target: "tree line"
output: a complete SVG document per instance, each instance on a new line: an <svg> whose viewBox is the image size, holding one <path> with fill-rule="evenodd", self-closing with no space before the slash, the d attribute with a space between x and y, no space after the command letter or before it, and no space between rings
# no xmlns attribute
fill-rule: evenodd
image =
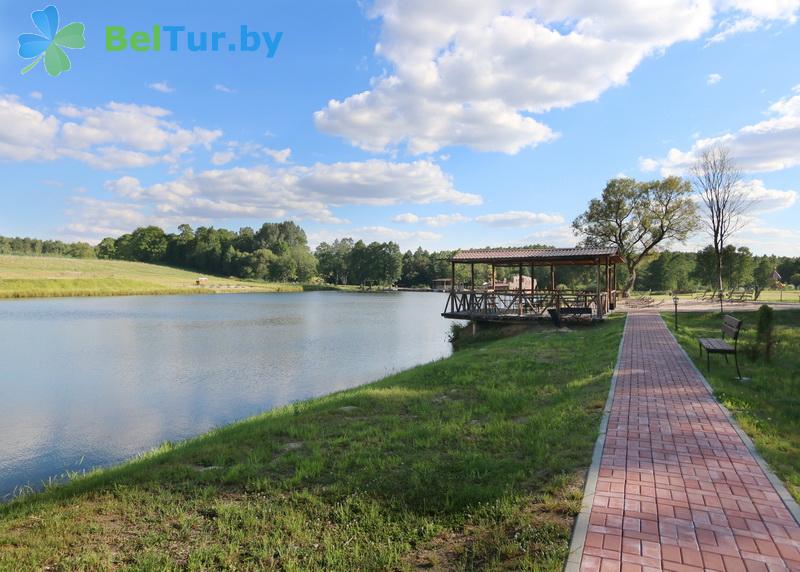
<svg viewBox="0 0 800 572"><path fill-rule="evenodd" d="M421 248L403 253L395 242L366 242L349 238L320 243L312 253L304 230L291 220L279 223L265 223L257 231L247 226L237 231L204 227L178 226L178 233L168 233L155 226L142 227L116 238L105 238L96 247L87 243L0 236L0 254L56 256L126 260L168 265L214 275L260 280L294 282L324 282L337 285L354 284L396 285L402 287L430 287L435 278L449 278L451 271L449 260L454 251L429 251ZM652 251L638 263L638 289L646 291L695 291L714 288L717 283L715 253L711 245L697 252ZM778 271L787 287L800 287L800 257L754 256L748 247L729 245L723 248L723 284L726 289L748 288L758 291L771 285L773 271ZM556 268L556 286L578 289L594 288L595 268L570 266ZM477 264L475 268L477 286L491 281L490 265ZM456 269L456 283L469 284L471 279L470 267L459 264ZM549 268L535 268L534 276L541 287L549 286ZM496 280L507 280L517 273L516 268L496 268ZM618 280L622 285L628 280L627 267L619 267ZM531 244L530 248L541 248L547 245ZM531 270L525 267L522 274L529 275Z"/></svg>

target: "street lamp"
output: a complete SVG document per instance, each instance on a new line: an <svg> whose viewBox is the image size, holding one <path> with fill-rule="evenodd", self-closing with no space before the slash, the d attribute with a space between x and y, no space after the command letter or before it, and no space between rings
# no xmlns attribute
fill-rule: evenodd
<svg viewBox="0 0 800 572"><path fill-rule="evenodd" d="M678 329L678 302L679 298L677 292L673 292L673 296L672 298L674 305L674 324L675 330L677 333Z"/></svg>

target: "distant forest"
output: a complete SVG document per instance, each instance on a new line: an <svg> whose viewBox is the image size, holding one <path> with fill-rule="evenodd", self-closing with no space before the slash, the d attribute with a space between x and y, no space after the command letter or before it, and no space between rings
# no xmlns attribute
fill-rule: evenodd
<svg viewBox="0 0 800 572"><path fill-rule="evenodd" d="M429 287L435 278L450 277L450 251L429 252L420 248L403 253L395 242L365 242L346 238L320 243L312 253L304 229L291 221L266 223L257 230L246 226L238 231L208 227L178 226L178 233L168 233L155 226L142 227L116 238L105 238L96 247L84 242L69 243L55 240L0 237L0 254L55 256L127 260L172 266L220 276L283 282L325 282L333 284L370 284ZM698 252L662 252L650 257L638 277L637 290L666 291L694 291L709 288L714 282L714 255L710 246ZM787 288L800 288L800 257L754 256L747 247L731 246L725 249L723 264L726 288L764 288L771 282L773 270L777 270ZM556 270L557 284L570 288L592 287L595 269L564 267ZM490 269L484 265L476 265L476 276L479 283L490 280ZM465 283L469 280L469 267L458 266L457 281ZM536 277L541 285L549 281L547 268L536 269ZM515 269L497 269L497 279L502 280L515 274ZM625 280L625 266L618 266L618 279Z"/></svg>

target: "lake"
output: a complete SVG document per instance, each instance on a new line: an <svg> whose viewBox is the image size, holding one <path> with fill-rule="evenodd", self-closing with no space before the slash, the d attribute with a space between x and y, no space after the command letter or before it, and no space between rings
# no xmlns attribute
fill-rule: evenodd
<svg viewBox="0 0 800 572"><path fill-rule="evenodd" d="M210 429L291 402L360 385L399 370L449 355L447 337L450 321L440 317L447 295L435 293L368 293L312 292L299 294L277 294L39 299L0 302L0 498L8 498L17 487L29 484L37 488L50 477L117 463L163 443L192 437Z"/></svg>

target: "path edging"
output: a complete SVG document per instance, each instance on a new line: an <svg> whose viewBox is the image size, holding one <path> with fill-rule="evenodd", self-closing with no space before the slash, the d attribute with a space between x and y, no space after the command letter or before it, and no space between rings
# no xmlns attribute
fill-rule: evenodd
<svg viewBox="0 0 800 572"><path fill-rule="evenodd" d="M696 373L711 396L728 420L760 467L782 501L799 526L800 524L800 507L784 485L758 451L754 443L739 425L732 413L715 397L713 389L688 353L675 336L663 316L659 316L665 323L668 331Z"/></svg>
<svg viewBox="0 0 800 572"><path fill-rule="evenodd" d="M600 424L599 434L594 447L592 459L587 475L581 509L574 523L568 558L565 564L564 572L579 572L593 504L602 456L606 437L609 418L613 403L618 375L621 356L628 324L628 317L626 313L624 326L608 394Z"/></svg>

